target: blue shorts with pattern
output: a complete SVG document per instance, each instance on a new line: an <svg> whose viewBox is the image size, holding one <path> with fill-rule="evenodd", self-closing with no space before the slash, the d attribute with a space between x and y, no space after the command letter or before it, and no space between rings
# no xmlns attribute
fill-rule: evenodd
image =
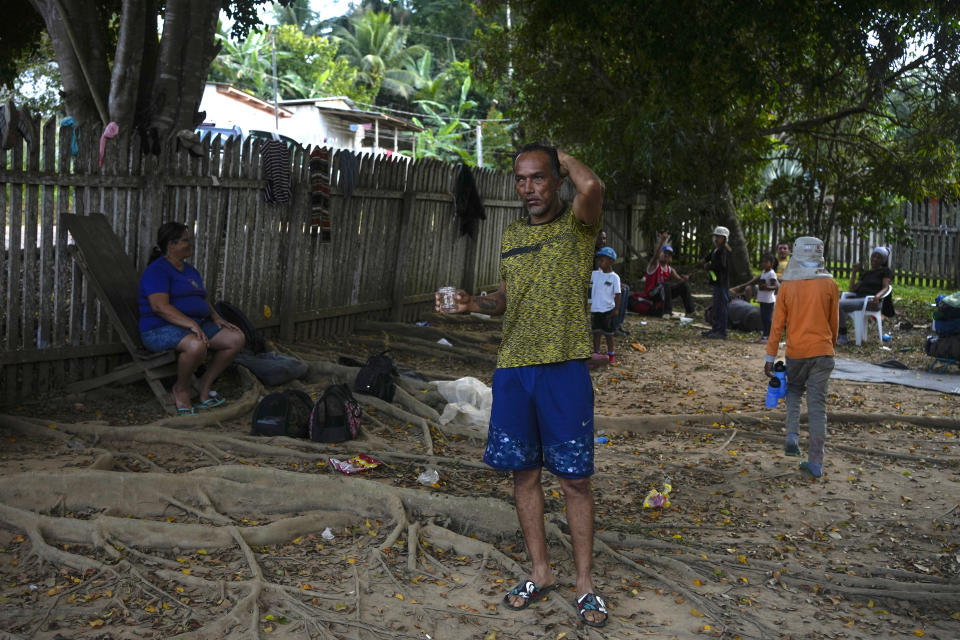
<svg viewBox="0 0 960 640"><path fill-rule="evenodd" d="M150 351L159 352L175 348L184 337L193 332L186 328L168 323L140 333L142 344ZM208 319L199 322L200 327L209 339L214 337L220 330L214 322Z"/></svg>
<svg viewBox="0 0 960 640"><path fill-rule="evenodd" d="M594 404L592 383L586 363L580 359L566 362L496 369L492 384L493 401L484 462L495 469L515 471L544 467L558 477L572 479L590 477L594 472L593 408Z"/></svg>

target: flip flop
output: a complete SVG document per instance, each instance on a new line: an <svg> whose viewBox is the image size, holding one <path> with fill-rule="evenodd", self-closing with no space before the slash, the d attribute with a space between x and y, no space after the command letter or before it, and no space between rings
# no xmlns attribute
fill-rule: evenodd
<svg viewBox="0 0 960 640"><path fill-rule="evenodd" d="M177 415L180 416L194 415L196 413L193 407L182 408L184 407L177 407Z"/></svg>
<svg viewBox="0 0 960 640"><path fill-rule="evenodd" d="M539 601L551 591L556 588L556 583L539 589L534 581L528 579L519 584L507 593L504 597L504 603L509 610L519 611L526 608L535 601ZM511 596L517 596L522 598L522 603L518 606L513 605L510 601Z"/></svg>
<svg viewBox="0 0 960 640"><path fill-rule="evenodd" d="M608 617L608 611L602 598L592 593L588 593L577 598L575 602L580 620L586 625L592 627L602 627L606 624ZM584 615L586 611L595 611L603 614L604 618L600 622L588 620Z"/></svg>
<svg viewBox="0 0 960 640"><path fill-rule="evenodd" d="M194 409L201 410L211 409L219 406L224 403L224 399L219 397L210 397L204 401L199 404L194 406Z"/></svg>

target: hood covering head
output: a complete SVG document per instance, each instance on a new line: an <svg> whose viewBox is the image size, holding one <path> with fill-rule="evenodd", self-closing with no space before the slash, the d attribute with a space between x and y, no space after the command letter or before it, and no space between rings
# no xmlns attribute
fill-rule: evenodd
<svg viewBox="0 0 960 640"><path fill-rule="evenodd" d="M882 257L884 265L887 265L889 258L890 253L888 248L883 246L877 246L872 250L870 255L878 254Z"/></svg>
<svg viewBox="0 0 960 640"><path fill-rule="evenodd" d="M825 269L825 263L823 254L824 248L823 243L820 239L813 237L801 237L795 241L791 258L784 271L780 281L805 280L819 278L832 278L832 274Z"/></svg>

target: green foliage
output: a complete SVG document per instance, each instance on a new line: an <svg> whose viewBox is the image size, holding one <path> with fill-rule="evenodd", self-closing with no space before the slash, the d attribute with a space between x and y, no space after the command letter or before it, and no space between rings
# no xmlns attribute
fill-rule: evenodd
<svg viewBox="0 0 960 640"><path fill-rule="evenodd" d="M4 102L11 97L18 107L26 107L33 114L46 118L54 115L61 104L59 92L61 84L59 67L56 63L49 37L43 32L35 50L27 50L23 57L10 61L18 71L17 75L11 80L9 85L0 86L0 101Z"/></svg>
<svg viewBox="0 0 960 640"><path fill-rule="evenodd" d="M417 100L416 104L426 114L423 121L414 117L414 123L426 128L423 132L417 135L416 158L438 159L450 162L462 161L470 165L476 165L476 160L470 149L471 145L469 141L473 127L462 119L465 113L474 107L475 103L468 99L471 81L468 76L462 84L458 101L454 107L430 100Z"/></svg>
<svg viewBox="0 0 960 640"><path fill-rule="evenodd" d="M38 55L44 55L50 44L44 44L44 23L40 15L31 7L29 2L18 0L12 1L8 0L0 3L0 14L3 18L0 22L0 43L2 43L3 53L0 57L0 87L12 87L15 80L25 68L36 63Z"/></svg>
<svg viewBox="0 0 960 640"><path fill-rule="evenodd" d="M277 50L285 53L282 67L278 59L278 75L292 97L306 97L340 95L346 96L360 102L370 102L374 99L378 86L360 86L356 81L358 73L347 61L337 57L338 46L332 40L320 37L306 35L298 28L287 24L277 29Z"/></svg>
<svg viewBox="0 0 960 640"><path fill-rule="evenodd" d="M377 88L356 84L357 71L344 60L337 58L337 44L322 37L305 35L297 26L284 25L264 31L251 33L245 40L235 41L222 31L216 35L222 46L220 53L211 65L210 80L227 82L265 99L272 99L272 59L275 35L277 53L278 88L283 98L299 98L340 95L362 102L371 101Z"/></svg>
<svg viewBox="0 0 960 640"><path fill-rule="evenodd" d="M424 54L425 48L418 45L407 46L407 28L391 24L390 14L369 12L350 18L350 28L337 28L334 39L339 43L341 58L358 71L358 83L373 87L379 86L381 92L407 100L413 96L419 77L409 68L415 66L414 57Z"/></svg>
<svg viewBox="0 0 960 640"><path fill-rule="evenodd" d="M960 9L954 5L858 1L837 3L826 0L776 2L711 0L581 3L567 12L547 0L534 0L514 6L514 29L488 29L484 37L488 63L501 79L512 69L516 116L523 122L525 138L546 138L574 150L605 178L611 199L645 191L656 218L722 216L727 202L748 218L760 215L757 204L766 200L798 229L818 230L836 223L895 226L896 196L956 192L958 119L956 58L960 57ZM757 177L773 157L794 161L802 173L766 187ZM924 52L910 46L929 42ZM834 197L834 207L826 207L828 194Z"/></svg>

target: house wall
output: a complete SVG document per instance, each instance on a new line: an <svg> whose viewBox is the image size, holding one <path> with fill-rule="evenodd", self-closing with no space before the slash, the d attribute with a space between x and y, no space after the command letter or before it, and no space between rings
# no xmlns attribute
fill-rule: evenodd
<svg viewBox="0 0 960 640"><path fill-rule="evenodd" d="M207 111L206 122L214 122L219 127L239 126L245 135L252 129L272 131L276 128L274 115L218 92L215 85L207 84L198 110ZM283 131L283 125L286 118L281 118L281 131Z"/></svg>

